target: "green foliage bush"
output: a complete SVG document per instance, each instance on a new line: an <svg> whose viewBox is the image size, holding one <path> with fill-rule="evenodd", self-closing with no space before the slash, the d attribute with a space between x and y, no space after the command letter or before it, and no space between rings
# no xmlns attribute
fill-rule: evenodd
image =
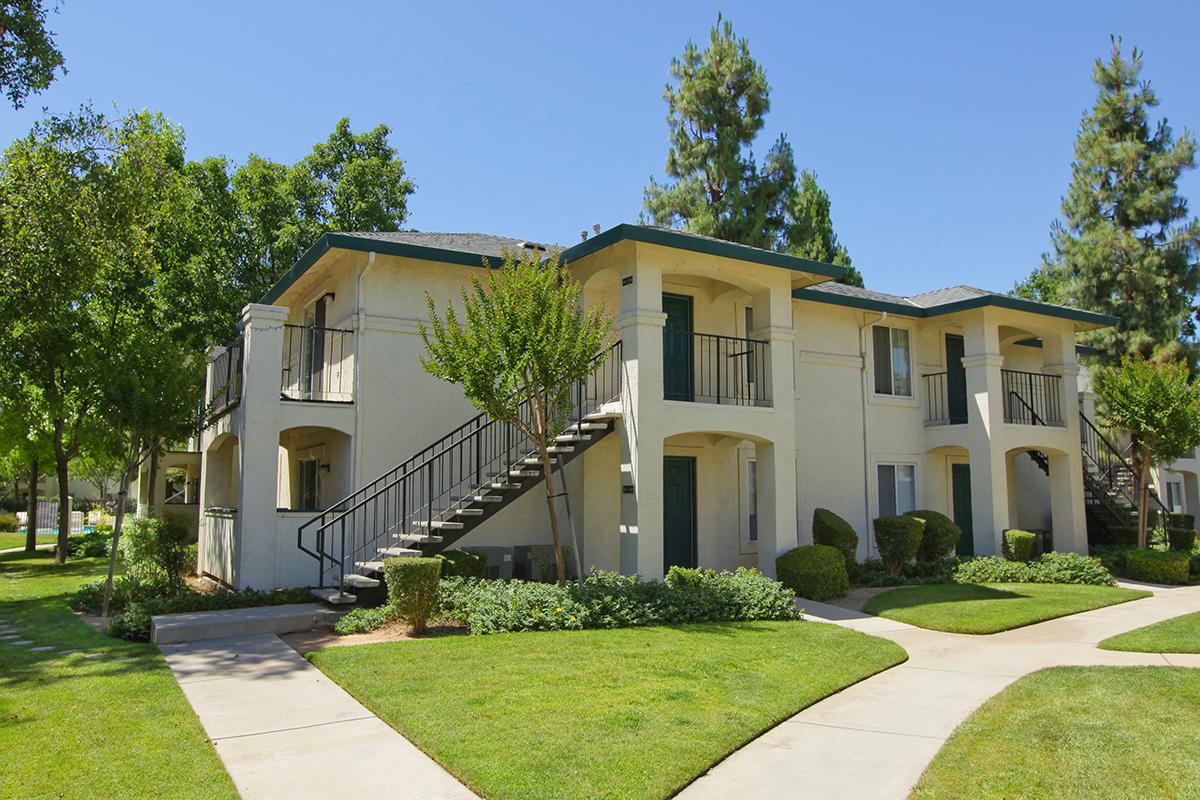
<svg viewBox="0 0 1200 800"><path fill-rule="evenodd" d="M111 526L105 525L98 525L92 532L68 535L68 555L72 557L87 557L92 558L109 556L111 549L113 532Z"/></svg>
<svg viewBox="0 0 1200 800"><path fill-rule="evenodd" d="M836 548L843 556L847 572L852 571L857 563L857 552L859 537L851 525L841 517L832 511L824 508L816 508L813 513L812 528L814 544Z"/></svg>
<svg viewBox="0 0 1200 800"><path fill-rule="evenodd" d="M337 635L346 635L366 633L376 629L395 618L395 610L389 605L383 605L371 608L356 608L339 618L332 628Z"/></svg>
<svg viewBox="0 0 1200 800"><path fill-rule="evenodd" d="M907 516L883 516L874 520L874 529L877 546L881 559L887 568L894 574L900 574L904 566L914 560L921 545L924 523L919 519Z"/></svg>
<svg viewBox="0 0 1200 800"><path fill-rule="evenodd" d="M872 587L881 587L943 583L952 582L953 573L959 562L956 556L932 562L918 561L904 565L899 574L891 572L880 559L868 559L857 566L850 580L853 585Z"/></svg>
<svg viewBox="0 0 1200 800"><path fill-rule="evenodd" d="M916 556L917 561L935 562L953 555L961 535L961 529L946 515L933 510L924 509L908 512L904 515L923 521L922 537Z"/></svg>
<svg viewBox="0 0 1200 800"><path fill-rule="evenodd" d="M1031 560L1036 539L1036 535L1031 532L1013 529L1003 531L1004 555L1010 560L1020 562L1027 562Z"/></svg>
<svg viewBox="0 0 1200 800"><path fill-rule="evenodd" d="M18 529L18 519L14 513L0 512L0 532L16 532Z"/></svg>
<svg viewBox="0 0 1200 800"><path fill-rule="evenodd" d="M582 589L577 583L562 585L515 580L502 581L455 578L442 579L439 590L439 615L466 624L472 633L480 635L511 631L562 630L741 620L794 619L798 616L792 591L754 570L741 568L731 573L673 567L663 582L643 580L640 576L594 571L584 578Z"/></svg>
<svg viewBox="0 0 1200 800"><path fill-rule="evenodd" d="M1187 584L1189 580L1191 554L1175 551L1131 550L1126 553L1126 564L1129 577L1151 583L1166 584Z"/></svg>
<svg viewBox="0 0 1200 800"><path fill-rule="evenodd" d="M192 542L185 547L184 561L183 570L185 575L198 575L198 543Z"/></svg>
<svg viewBox="0 0 1200 800"><path fill-rule="evenodd" d="M246 589L239 591L225 591L208 594L188 590L173 596L156 596L131 603L125 612L113 617L109 624L109 634L133 641L149 641L151 616L174 613L185 613L311 602L310 589L304 588L265 591Z"/></svg>
<svg viewBox="0 0 1200 800"><path fill-rule="evenodd" d="M442 560L434 558L421 558L406 557L384 559L384 573L389 603L398 619L409 625L414 633L422 633L436 605Z"/></svg>
<svg viewBox="0 0 1200 800"><path fill-rule="evenodd" d="M1112 574L1103 564L1100 559L1073 553L1048 552L1032 562L1013 561L994 556L974 558L962 561L953 573L953 582L967 584L992 583L1038 583L1081 584L1105 586L1115 585L1116 581Z"/></svg>
<svg viewBox="0 0 1200 800"><path fill-rule="evenodd" d="M157 597L165 596L170 592L165 580L161 578L145 580L131 574L121 574L114 577L112 596L110 600L110 613L120 612L134 603ZM82 585L70 599L69 604L72 609L82 612L99 613L101 609L106 580L98 579Z"/></svg>
<svg viewBox="0 0 1200 800"><path fill-rule="evenodd" d="M442 562L441 571L442 577L467 577L484 578L486 574L487 558L482 553L459 550L447 550L432 556Z"/></svg>
<svg viewBox="0 0 1200 800"><path fill-rule="evenodd" d="M1115 547L1128 548L1136 548L1138 544L1138 532L1136 527L1132 526L1122 526L1109 528L1108 544Z"/></svg>
<svg viewBox="0 0 1200 800"><path fill-rule="evenodd" d="M1169 544L1169 549L1176 551L1190 552L1194 549L1196 541L1196 532L1194 528L1190 527L1172 527L1167 529Z"/></svg>
<svg viewBox="0 0 1200 800"><path fill-rule="evenodd" d="M158 578L165 579L174 591L181 591L184 585L182 578L189 567L189 535L185 526L171 519L152 517L132 517L126 524L121 536L120 550L130 573L147 580Z"/></svg>
<svg viewBox="0 0 1200 800"><path fill-rule="evenodd" d="M777 579L800 597L816 601L822 601L844 594L849 584L843 552L834 547L821 544L815 544L797 547L775 558Z"/></svg>

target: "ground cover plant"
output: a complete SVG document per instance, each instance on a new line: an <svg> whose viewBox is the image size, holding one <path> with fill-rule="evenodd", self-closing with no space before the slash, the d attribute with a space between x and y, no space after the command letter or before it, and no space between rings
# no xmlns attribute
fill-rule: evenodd
<svg viewBox="0 0 1200 800"><path fill-rule="evenodd" d="M1102 649L1154 653L1200 653L1200 612L1169 619L1112 637L1101 642L1098 646Z"/></svg>
<svg viewBox="0 0 1200 800"><path fill-rule="evenodd" d="M989 634L1148 596L1148 592L1114 587L1071 584L1043 584L998 583L994 584L932 584L894 589L875 596L864 607L865 612L924 628L954 633Z"/></svg>
<svg viewBox="0 0 1200 800"><path fill-rule="evenodd" d="M57 567L49 553L0 555L0 618L20 631L21 640L0 640L0 746L8 761L0 776L0 797L134 798L237 798L238 794L159 652L151 646L118 641L98 632L70 612L66 599L83 581L103 576L107 565L104 559L79 559ZM33 646L54 646L51 651L33 651ZM103 653L98 658L84 658L84 654ZM27 647L12 643L32 639ZM81 650L71 655L61 650Z"/></svg>
<svg viewBox="0 0 1200 800"><path fill-rule="evenodd" d="M806 706L850 684L905 660L897 644L831 625L797 621L780 621L447 637L326 649L309 655L313 663L482 796L492 799L661 798L670 796L731 751Z"/></svg>
<svg viewBox="0 0 1200 800"><path fill-rule="evenodd" d="M1057 798L1061 800L1135 800L1195 797L1200 780L1200 740L1194 733L1194 710L1200 706L1200 670L1168 667L1056 667L1023 677L992 699L960 725L926 769L909 800L1010 800L1014 798Z"/></svg>

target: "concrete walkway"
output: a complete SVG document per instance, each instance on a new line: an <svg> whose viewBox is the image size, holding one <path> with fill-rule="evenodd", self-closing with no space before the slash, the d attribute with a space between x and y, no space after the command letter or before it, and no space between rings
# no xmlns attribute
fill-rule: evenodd
<svg viewBox="0 0 1200 800"><path fill-rule="evenodd" d="M1045 667L1067 665L1167 665L1200 667L1200 655L1168 655L1113 652L1094 647L1102 639L1166 619L1200 610L1200 587L1157 587L1123 584L1153 590L1155 596L992 635L978 636L935 632L825 604L804 601L807 617L894 640L908 652L910 660L805 709L727 758L677 796L686 800L739 797L900 800L906 796L951 732L974 710L1017 678Z"/></svg>
<svg viewBox="0 0 1200 800"><path fill-rule="evenodd" d="M243 798L247 800L295 800L342 797L364 800L401 797L416 800L454 800L477 797L436 763L358 702L273 634L259 634L243 637L164 645L160 648Z"/></svg>

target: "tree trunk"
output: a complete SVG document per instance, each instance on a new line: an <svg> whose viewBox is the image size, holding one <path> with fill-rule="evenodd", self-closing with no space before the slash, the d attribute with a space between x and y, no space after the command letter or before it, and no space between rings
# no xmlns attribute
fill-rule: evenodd
<svg viewBox="0 0 1200 800"><path fill-rule="evenodd" d="M118 503L115 516L115 520L106 583L101 612L101 616L107 618L109 613L112 590L119 543L125 511L125 505L128 493L129 479L130 470L126 470L121 477L118 494Z"/></svg>
<svg viewBox="0 0 1200 800"><path fill-rule="evenodd" d="M70 533L71 505L69 491L69 462L61 447L56 447L56 473L58 484L59 507L57 545L55 563L62 564L66 562L68 547L68 538Z"/></svg>
<svg viewBox="0 0 1200 800"><path fill-rule="evenodd" d="M1148 462L1142 459L1137 470L1138 480L1137 490L1138 494L1138 547L1146 550L1148 537L1147 535L1149 486L1148 475Z"/></svg>
<svg viewBox="0 0 1200 800"><path fill-rule="evenodd" d="M571 536L577 573L577 581L580 589L583 588L584 573L579 543L570 508L564 468L560 461L556 459L558 466L559 481L562 486L561 494L563 498L565 515Z"/></svg>
<svg viewBox="0 0 1200 800"><path fill-rule="evenodd" d="M26 552L34 552L36 548L37 516L37 485L39 474L38 458L36 456L31 459L29 477L29 490L27 502L27 528L25 548Z"/></svg>
<svg viewBox="0 0 1200 800"><path fill-rule="evenodd" d="M545 441L538 441L538 447L545 475L546 499L552 536L557 575L557 583L561 586L566 584L565 564L562 554L560 539L559 526L555 504L555 492L551 460Z"/></svg>
<svg viewBox="0 0 1200 800"><path fill-rule="evenodd" d="M156 510L156 488L159 465L159 449L157 439L151 441L151 449L148 475L147 516L154 517Z"/></svg>

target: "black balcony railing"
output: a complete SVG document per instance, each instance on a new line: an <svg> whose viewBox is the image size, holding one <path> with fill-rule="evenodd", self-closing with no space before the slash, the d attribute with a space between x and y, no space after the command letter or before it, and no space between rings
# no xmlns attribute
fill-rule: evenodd
<svg viewBox="0 0 1200 800"><path fill-rule="evenodd" d="M771 406L767 377L768 341L682 331L664 330L664 398L670 400L740 406Z"/></svg>
<svg viewBox="0 0 1200 800"><path fill-rule="evenodd" d="M967 401L965 372L959 371L926 374L922 376L925 407L925 425L967 424Z"/></svg>
<svg viewBox="0 0 1200 800"><path fill-rule="evenodd" d="M1061 403L1061 376L1009 370L1001 370L1002 385L1004 398L1004 421L1010 423L1032 425L1041 424L1053 426L1065 426Z"/></svg>
<svg viewBox="0 0 1200 800"><path fill-rule="evenodd" d="M214 419L240 403L241 391L243 348L242 338L240 336L229 345L221 349L212 357L206 396L207 418Z"/></svg>
<svg viewBox="0 0 1200 800"><path fill-rule="evenodd" d="M284 326L284 344L281 383L281 395L284 399L319 402L348 403L353 401L354 381L354 354L353 331L345 329L289 324Z"/></svg>

